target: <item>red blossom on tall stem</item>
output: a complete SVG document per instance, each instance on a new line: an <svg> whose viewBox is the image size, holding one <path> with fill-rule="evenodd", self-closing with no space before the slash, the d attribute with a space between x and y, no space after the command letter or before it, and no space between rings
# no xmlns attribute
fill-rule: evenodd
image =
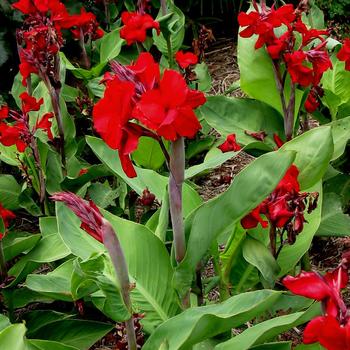
<svg viewBox="0 0 350 350"><path fill-rule="evenodd" d="M283 244L282 238L285 231L287 233L287 239L289 244L294 244L296 237L302 230L305 222L304 213L306 209L310 212L315 209L317 203L318 193L301 193L298 179L299 169L293 164L288 170L273 192L257 207L250 213L244 217L241 221L242 226L246 229L251 229L255 227L260 223L263 228L267 228L270 224L270 235L272 253L276 256L276 234L278 233L281 238L281 248ZM267 220L262 219L261 215L265 216Z"/></svg>

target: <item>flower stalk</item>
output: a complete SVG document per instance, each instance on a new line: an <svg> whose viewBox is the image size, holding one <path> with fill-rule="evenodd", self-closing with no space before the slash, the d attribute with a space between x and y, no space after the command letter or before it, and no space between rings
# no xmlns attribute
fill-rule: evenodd
<svg viewBox="0 0 350 350"><path fill-rule="evenodd" d="M111 224L107 220L103 219L102 229L102 236L103 242L110 256L121 288L121 292L124 303L131 315L129 319L125 321L126 332L128 341L128 350L137 350L137 344L135 331L133 318L132 307L130 296L130 284L128 270L126 260L119 240Z"/></svg>
<svg viewBox="0 0 350 350"><path fill-rule="evenodd" d="M5 281L8 276L8 274L6 262L4 254L3 245L2 239L0 239L0 283L6 282Z"/></svg>
<svg viewBox="0 0 350 350"><path fill-rule="evenodd" d="M170 167L169 188L169 197L170 211L173 231L175 255L176 263L180 263L183 259L185 255L186 249L182 208L182 188L184 180L185 162L185 157L184 138L182 137L172 142L169 166Z"/></svg>

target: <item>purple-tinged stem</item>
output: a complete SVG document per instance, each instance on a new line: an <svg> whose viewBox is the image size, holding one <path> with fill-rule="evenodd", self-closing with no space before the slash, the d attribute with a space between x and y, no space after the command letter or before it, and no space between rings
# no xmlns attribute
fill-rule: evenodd
<svg viewBox="0 0 350 350"><path fill-rule="evenodd" d="M185 157L184 138L182 137L171 143L171 150L169 166L170 173L169 182L169 201L174 241L175 257L178 264L184 259L186 248L182 208L182 188L184 180L185 164Z"/></svg>
<svg viewBox="0 0 350 350"><path fill-rule="evenodd" d="M81 53L82 62L83 66L85 69L89 69L91 65L89 58L87 54L86 47L85 48L84 34L82 28L80 28L80 36L79 41L82 52Z"/></svg>
<svg viewBox="0 0 350 350"><path fill-rule="evenodd" d="M270 246L271 254L272 254L275 259L277 255L276 246L276 229L274 225L270 223L269 236L270 242Z"/></svg>
<svg viewBox="0 0 350 350"><path fill-rule="evenodd" d="M285 119L285 129L286 137L287 141L291 140L293 136L294 122L295 101L295 97L296 85L293 83L291 83L291 93L290 98L287 109L287 115Z"/></svg>
<svg viewBox="0 0 350 350"><path fill-rule="evenodd" d="M124 303L131 315L129 319L125 321L126 332L128 341L128 350L137 350L137 344L133 318L132 306L130 296L130 284L128 270L126 260L119 240L111 224L107 220L103 219L102 232L103 243L108 251L110 256L121 288L121 292L123 299Z"/></svg>
<svg viewBox="0 0 350 350"><path fill-rule="evenodd" d="M40 203L43 203L45 199L46 189L45 179L44 174L42 168L40 156L37 143L33 135L32 140L31 145L30 145L33 152L35 163L38 169L39 179L39 197Z"/></svg>
<svg viewBox="0 0 350 350"><path fill-rule="evenodd" d="M161 6L162 14L164 17L167 13L167 9L166 0L160 0Z"/></svg>

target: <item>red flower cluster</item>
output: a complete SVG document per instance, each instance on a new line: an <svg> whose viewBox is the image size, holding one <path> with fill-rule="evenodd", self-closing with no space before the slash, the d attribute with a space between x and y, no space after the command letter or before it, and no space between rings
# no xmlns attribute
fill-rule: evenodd
<svg viewBox="0 0 350 350"><path fill-rule="evenodd" d="M232 151L236 152L240 150L241 150L241 146L236 142L236 136L235 134L231 134L227 136L225 142L221 144L218 148L224 153Z"/></svg>
<svg viewBox="0 0 350 350"><path fill-rule="evenodd" d="M294 9L292 4L284 5L277 9L262 6L260 10L254 1L255 10L247 14L243 12L239 14L238 19L240 26L247 27L240 32L241 37L248 38L255 34L258 38L255 45L256 49L266 46L266 50L274 61L281 60L285 64L293 83L306 87L310 86L314 88L308 97L306 107L307 111L311 113L315 111L319 104L317 100L321 90L319 86L320 81L324 72L333 67L325 46L326 42L324 37L329 35L328 30L319 30L307 27L302 21L301 17L303 9ZM274 29L282 26L286 25L286 31L277 38ZM296 32L302 36L302 42L299 47L295 50L296 38ZM322 42L315 47L310 49L308 45L317 39Z"/></svg>
<svg viewBox="0 0 350 350"><path fill-rule="evenodd" d="M339 52L338 51L337 57L340 61L344 61L345 63L345 69L349 71L350 71L350 39L345 39L344 43L342 47Z"/></svg>
<svg viewBox="0 0 350 350"><path fill-rule="evenodd" d="M242 226L246 229L250 229L255 227L260 223L263 228L268 227L269 223L274 227L288 232L288 242L291 244L295 242L296 236L298 234L303 230L303 226L305 221L304 214L306 207L307 199L309 198L308 212L311 212L316 207L317 199L317 194L300 193L300 187L297 179L299 172L298 168L293 164L288 170L285 175L270 196L266 199L248 215L244 217L241 221ZM267 221L262 219L262 213L267 219Z"/></svg>
<svg viewBox="0 0 350 350"><path fill-rule="evenodd" d="M182 51L178 51L175 56L176 61L181 68L184 69L188 68L190 65L194 65L198 63L198 58L195 54L191 52L187 52L185 53Z"/></svg>
<svg viewBox="0 0 350 350"><path fill-rule="evenodd" d="M75 194L70 192L59 192L51 196L51 200L58 201L65 203L77 216L81 221L81 228L97 240L102 243L103 239L102 228L104 219L100 211L93 201L87 201L83 199Z"/></svg>
<svg viewBox="0 0 350 350"><path fill-rule="evenodd" d="M339 267L333 271L329 272L322 276L315 272L303 272L296 277L288 276L283 279L283 283L292 293L316 300L322 302L324 312L324 316L317 317L309 322L304 331L303 340L304 344L310 344L318 342L328 350L350 350L350 319L348 310L341 295L341 289L346 288L348 281L348 259L345 257Z"/></svg>
<svg viewBox="0 0 350 350"><path fill-rule="evenodd" d="M20 49L20 64L19 68L23 79L22 83L26 87L26 80L32 73L39 74L44 81L47 79L55 79L57 64L55 57L63 44L61 29L77 28L72 30L74 37L78 38L89 35L93 39L100 38L103 34L102 30L98 28L98 24L94 14L85 12L83 9L80 15L69 15L69 14L64 4L58 0L21 0L11 5L16 9L20 11L27 16L21 29L17 31L17 41Z"/></svg>
<svg viewBox="0 0 350 350"><path fill-rule="evenodd" d="M130 159L130 155L137 147L140 135L148 135L157 139L162 136L168 140L174 141L180 137L193 137L201 127L194 113L193 109L206 102L205 96L200 92L189 89L184 79L178 72L171 70L166 70L161 78L159 66L149 53L142 53L134 64L126 67L116 62L112 63L113 73L107 73L102 81L106 83L106 88L104 96L95 106L93 110L94 127L108 145L114 149L118 149L121 162L125 173L130 177L135 177L136 173ZM144 126L131 122L133 118Z"/></svg>
<svg viewBox="0 0 350 350"><path fill-rule="evenodd" d="M16 145L18 152L24 152L27 147L31 145L35 132L39 129L44 130L47 134L49 139L52 140L53 136L51 130L51 120L53 117L53 113L47 113L39 120L33 128L30 129L28 113L32 111L39 111L40 107L43 102L43 99L37 100L26 92L25 92L20 95L22 102L22 109L21 113L10 109L6 106L0 107L0 143L6 146ZM4 122L9 118L13 118L14 123Z"/></svg>
<svg viewBox="0 0 350 350"><path fill-rule="evenodd" d="M11 211L3 207L3 206L0 202L0 216L3 222L3 223L5 230L6 230L9 225L9 221L15 218L16 217L14 213ZM0 232L0 240L2 239L5 234L5 232Z"/></svg>
<svg viewBox="0 0 350 350"><path fill-rule="evenodd" d="M145 42L147 35L147 30L152 29L152 28L156 30L158 35L160 34L160 26L159 22L155 21L149 14L143 14L135 12L122 12L121 19L124 26L121 30L120 33L121 38L125 39L128 45L130 45L136 42Z"/></svg>

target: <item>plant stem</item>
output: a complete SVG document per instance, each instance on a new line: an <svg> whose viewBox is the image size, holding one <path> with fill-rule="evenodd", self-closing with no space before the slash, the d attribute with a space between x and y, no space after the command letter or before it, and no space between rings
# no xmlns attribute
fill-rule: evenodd
<svg viewBox="0 0 350 350"><path fill-rule="evenodd" d="M82 28L80 28L80 34L79 43L82 51L81 55L82 59L82 63L85 69L89 69L91 65L90 62L89 58L87 54L84 39L84 34Z"/></svg>
<svg viewBox="0 0 350 350"><path fill-rule="evenodd" d="M60 93L60 89L54 89L51 85L49 90L53 108L56 118L59 132L60 140L60 150L63 167L65 168L66 163L65 152L65 143L64 130L63 121L59 100Z"/></svg>
<svg viewBox="0 0 350 350"><path fill-rule="evenodd" d="M103 221L102 232L103 242L110 255L121 289L121 292L124 303L131 315L129 319L125 321L126 333L128 341L128 350L137 350L137 344L133 318L132 306L130 296L130 285L128 269L125 257L117 235L112 226L108 221L104 219Z"/></svg>
<svg viewBox="0 0 350 350"><path fill-rule="evenodd" d="M270 239L270 249L272 254L275 259L277 254L276 249L276 230L275 226L270 223L269 237Z"/></svg>
<svg viewBox="0 0 350 350"><path fill-rule="evenodd" d="M110 13L109 8L108 4L109 5L107 0L103 0L105 14L106 20L106 28L108 32L110 29Z"/></svg>
<svg viewBox="0 0 350 350"><path fill-rule="evenodd" d="M292 136L293 129L290 129L290 123L289 112L286 104L286 100L284 92L284 88L283 79L281 76L277 62L273 61L273 68L274 74L277 90L278 90L281 102L283 115L284 119L284 127L286 139L289 140L293 137ZM294 114L293 115L293 121L294 119ZM289 104L288 108L290 106L290 102ZM293 108L293 113L294 113L294 109Z"/></svg>
<svg viewBox="0 0 350 350"><path fill-rule="evenodd" d="M31 146L33 152L35 163L38 169L39 177L39 197L40 203L43 203L45 199L46 189L45 179L41 163L40 154L39 152L37 143L33 135L32 139Z"/></svg>
<svg viewBox="0 0 350 350"><path fill-rule="evenodd" d="M291 83L291 93L290 98L287 109L287 116L285 119L285 125L286 135L287 141L291 140L293 136L294 122L295 101L295 95L296 85L293 83Z"/></svg>
<svg viewBox="0 0 350 350"><path fill-rule="evenodd" d="M1 238L0 240L0 283L3 283L6 279L8 276L7 267L4 254L3 247L3 243Z"/></svg>
<svg viewBox="0 0 350 350"><path fill-rule="evenodd" d="M184 138L181 137L171 143L171 151L169 167L170 167L169 188L169 201L171 218L173 231L175 255L177 263L181 262L185 256L186 248L184 229L182 210L182 186L184 181L185 161L185 157Z"/></svg>
<svg viewBox="0 0 350 350"><path fill-rule="evenodd" d="M166 0L160 0L161 6L162 14L164 17L167 13L167 11Z"/></svg>

